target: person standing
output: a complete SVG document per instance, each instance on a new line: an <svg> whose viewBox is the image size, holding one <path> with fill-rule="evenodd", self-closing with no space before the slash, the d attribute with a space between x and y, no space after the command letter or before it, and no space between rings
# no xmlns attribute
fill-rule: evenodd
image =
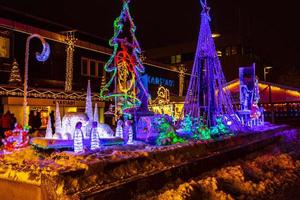
<svg viewBox="0 0 300 200"><path fill-rule="evenodd" d="M2 120L2 127L4 132L8 130L10 130L11 126L11 114L9 110L3 115Z"/></svg>
<svg viewBox="0 0 300 200"><path fill-rule="evenodd" d="M51 120L51 127L54 134L55 132L55 127L54 126L55 122L54 111L52 110L49 115L49 116Z"/></svg>

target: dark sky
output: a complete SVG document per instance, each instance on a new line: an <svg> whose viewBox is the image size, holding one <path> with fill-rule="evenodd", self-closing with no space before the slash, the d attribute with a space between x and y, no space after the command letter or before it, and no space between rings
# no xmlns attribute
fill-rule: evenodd
<svg viewBox="0 0 300 200"><path fill-rule="evenodd" d="M300 41L299 14L297 1L257 0L207 0L211 7L212 29L224 35L238 33L239 15L244 32L248 34L256 51L263 57L278 66L294 66L300 69ZM184 42L196 41L199 29L200 11L199 0L132 0L131 5L131 13L135 21L137 28L137 36L143 49L146 49L174 44ZM30 0L0 0L2 5L12 8L34 15L81 30L85 31L106 39L110 38L113 33L113 19L119 15L121 7L121 0L50 0L46 1Z"/></svg>

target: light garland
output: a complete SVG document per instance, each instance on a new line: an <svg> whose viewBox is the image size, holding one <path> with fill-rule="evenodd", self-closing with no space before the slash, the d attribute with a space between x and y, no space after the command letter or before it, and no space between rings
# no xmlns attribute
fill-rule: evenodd
<svg viewBox="0 0 300 200"><path fill-rule="evenodd" d="M75 38L74 33L75 32L68 32L67 35L66 40L67 46L66 50L67 54L66 63L66 74L65 87L65 91L68 92L72 91L73 72L73 59L75 43L77 39Z"/></svg>
<svg viewBox="0 0 300 200"><path fill-rule="evenodd" d="M183 96L184 84L185 72L188 70L182 65L180 65L178 69L179 73L179 96Z"/></svg>

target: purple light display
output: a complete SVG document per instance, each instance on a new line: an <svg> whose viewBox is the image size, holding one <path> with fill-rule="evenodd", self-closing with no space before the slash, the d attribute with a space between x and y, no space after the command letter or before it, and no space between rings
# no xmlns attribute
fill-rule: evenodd
<svg viewBox="0 0 300 200"><path fill-rule="evenodd" d="M219 116L226 116L230 118L236 128L240 127L239 121L236 117L233 107L230 93L226 86L226 81L216 50L209 23L210 21L209 11L210 9L207 5L206 0L200 0L202 8L200 30L195 58L188 90L186 96L184 107L184 114L198 119L202 116L206 125L211 127L216 125L216 118Z"/></svg>

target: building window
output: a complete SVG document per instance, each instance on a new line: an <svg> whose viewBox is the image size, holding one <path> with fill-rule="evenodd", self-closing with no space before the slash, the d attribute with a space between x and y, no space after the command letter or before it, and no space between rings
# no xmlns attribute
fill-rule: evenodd
<svg viewBox="0 0 300 200"><path fill-rule="evenodd" d="M101 76L104 64L104 62L95 60L93 59L91 59L83 57L81 59L81 75L84 76L93 77L97 78Z"/></svg>
<svg viewBox="0 0 300 200"><path fill-rule="evenodd" d="M81 63L81 74L87 76L88 74L88 60L84 58L82 58Z"/></svg>
<svg viewBox="0 0 300 200"><path fill-rule="evenodd" d="M182 55L174 55L176 56L171 56L171 64L177 64L182 62Z"/></svg>
<svg viewBox="0 0 300 200"><path fill-rule="evenodd" d="M95 77L97 73L96 72L96 62L93 60L91 60L90 63L90 76Z"/></svg>
<svg viewBox="0 0 300 200"><path fill-rule="evenodd" d="M231 55L237 55L238 54L238 50L237 46L232 46L231 49Z"/></svg>
<svg viewBox="0 0 300 200"><path fill-rule="evenodd" d="M231 50L230 46L228 47L226 47L225 51L225 55L228 56L232 55L231 54Z"/></svg>
<svg viewBox="0 0 300 200"><path fill-rule="evenodd" d="M217 51L217 55L218 57L222 57L222 51L218 50Z"/></svg>

